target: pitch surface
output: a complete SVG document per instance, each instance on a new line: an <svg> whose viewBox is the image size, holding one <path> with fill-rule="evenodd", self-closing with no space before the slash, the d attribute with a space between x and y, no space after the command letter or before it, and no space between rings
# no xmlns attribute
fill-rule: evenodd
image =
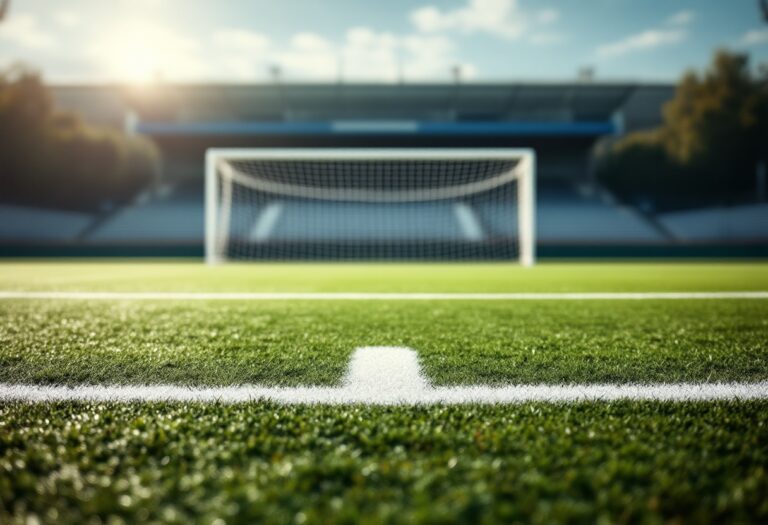
<svg viewBox="0 0 768 525"><path fill-rule="evenodd" d="M84 522L88 521L237 522L550 522L764 521L768 516L768 401L728 401L676 403L623 401L451 407L283 406L263 402L232 406L194 403L0 403L0 521ZM58 385L167 383L191 386L255 383L276 386L337 385L356 346L405 346L417 349L425 375L436 385L758 381L768 380L768 301L750 299L647 301L145 301L32 300L0 300L0 382ZM194 263L15 263L0 264L0 290L149 291L573 292L768 291L768 266L760 264L552 264L528 270L506 265L236 265L210 269Z"/></svg>

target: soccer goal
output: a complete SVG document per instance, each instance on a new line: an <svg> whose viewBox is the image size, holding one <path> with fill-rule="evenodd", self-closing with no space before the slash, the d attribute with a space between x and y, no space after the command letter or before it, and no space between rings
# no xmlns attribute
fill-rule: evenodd
<svg viewBox="0 0 768 525"><path fill-rule="evenodd" d="M495 259L518 260L525 267L535 264L535 154L531 149L208 149L206 160L205 247L207 262L213 264L229 260L488 260Z"/></svg>

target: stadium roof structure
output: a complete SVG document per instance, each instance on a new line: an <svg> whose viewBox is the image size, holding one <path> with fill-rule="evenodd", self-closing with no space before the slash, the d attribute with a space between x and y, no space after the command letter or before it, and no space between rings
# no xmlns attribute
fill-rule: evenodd
<svg viewBox="0 0 768 525"><path fill-rule="evenodd" d="M55 86L53 90L57 107L77 112L90 122L119 126L127 125L131 130L157 137L231 136L236 137L302 135L376 135L405 136L418 134L430 136L465 135L527 137L593 138L659 125L662 104L671 98L675 87L668 84L562 82L558 83L461 84L159 84L144 86L98 85Z"/></svg>
<svg viewBox="0 0 768 525"><path fill-rule="evenodd" d="M662 105L674 95L673 84L604 83L594 82L532 83L486 84L173 84L161 83L139 86L110 85L62 86L53 87L56 107L81 114L86 121L118 127L151 137L163 153L164 180L202 181L203 158L208 147L523 147L537 150L539 178L588 179L590 172L590 156L594 144L602 138L659 125Z"/></svg>
<svg viewBox="0 0 768 525"><path fill-rule="evenodd" d="M620 132L621 123L616 120L617 112L639 87L631 84L414 84L340 84L207 85L157 86L151 89L138 89L127 92L131 107L136 111L135 131L150 135L247 135L400 134L453 135L601 136Z"/></svg>

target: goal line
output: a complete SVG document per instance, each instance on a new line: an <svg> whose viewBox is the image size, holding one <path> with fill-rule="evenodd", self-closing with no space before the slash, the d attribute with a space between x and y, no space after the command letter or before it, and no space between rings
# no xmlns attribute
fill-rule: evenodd
<svg viewBox="0 0 768 525"><path fill-rule="evenodd" d="M631 401L682 402L707 402L725 400L768 400L768 381L745 383L576 384L535 384L492 387L483 385L444 387L433 386L423 374L415 350L398 347L365 347L355 350L341 385L336 387L273 387L254 385L244 385L224 387L195 387L172 385L139 385L135 386L95 385L61 386L0 383L0 401L16 401L41 403L73 401L94 402L173 402L240 403L264 401L282 404L330 404L400 405L513 404L532 402L561 403Z"/></svg>

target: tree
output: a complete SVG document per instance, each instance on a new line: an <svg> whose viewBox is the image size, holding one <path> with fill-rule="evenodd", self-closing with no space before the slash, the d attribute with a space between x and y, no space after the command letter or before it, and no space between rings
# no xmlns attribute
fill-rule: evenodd
<svg viewBox="0 0 768 525"><path fill-rule="evenodd" d="M152 181L157 160L157 150L146 139L127 136L120 131L87 125L76 115L54 111L50 95L37 74L23 68L16 68L0 76L0 185L2 202L90 211L98 210L108 204L125 202L131 199Z"/></svg>
<svg viewBox="0 0 768 525"><path fill-rule="evenodd" d="M755 164L768 158L768 77L763 73L752 75L747 56L718 51L711 66L704 74L689 72L679 81L674 98L664 106L662 126L656 130L631 134L614 144L601 155L598 171L599 178L622 197L631 200L652 200L661 208L684 206L698 202L703 204L736 201L746 198L755 188Z"/></svg>

